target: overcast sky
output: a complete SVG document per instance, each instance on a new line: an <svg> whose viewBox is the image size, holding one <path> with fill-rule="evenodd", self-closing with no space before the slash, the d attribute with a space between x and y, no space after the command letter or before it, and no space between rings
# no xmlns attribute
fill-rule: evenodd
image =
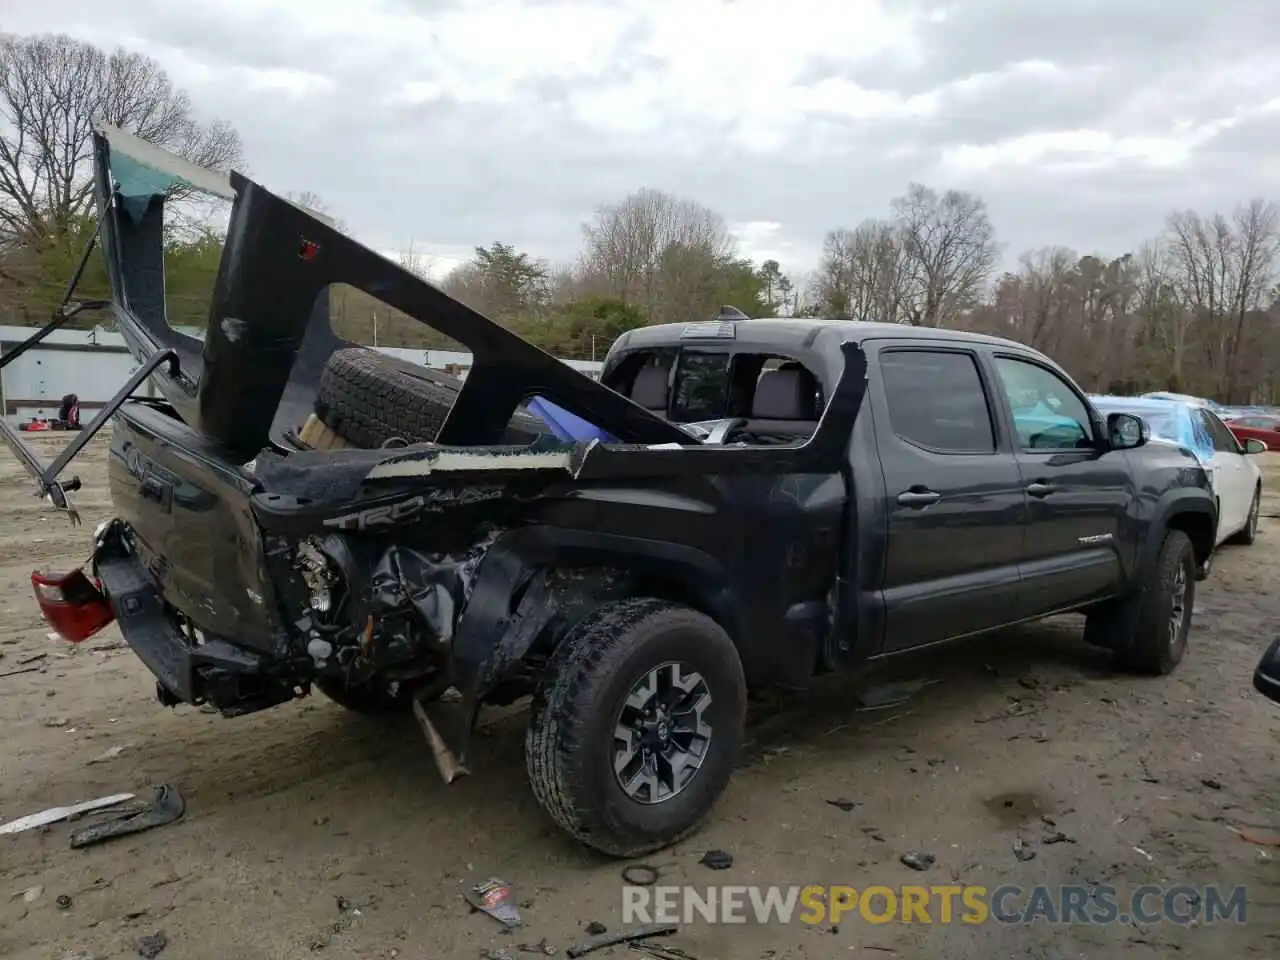
<svg viewBox="0 0 1280 960"><path fill-rule="evenodd" d="M276 191L315 190L360 239L384 251L414 246L443 267L498 238L550 259L572 258L592 209L644 185L699 199L725 216L747 253L800 271L813 265L825 230L884 213L909 180L976 191L986 199L1010 259L1023 248L1054 243L1116 255L1158 231L1168 210L1179 207L1226 211L1253 194L1280 199L1280 4L1273 0L957 0L585 0L225 0L204 4L158 0L2 0L4 30L20 33L59 31L109 47L121 44L155 57L203 112L230 120L244 136L248 172Z"/></svg>

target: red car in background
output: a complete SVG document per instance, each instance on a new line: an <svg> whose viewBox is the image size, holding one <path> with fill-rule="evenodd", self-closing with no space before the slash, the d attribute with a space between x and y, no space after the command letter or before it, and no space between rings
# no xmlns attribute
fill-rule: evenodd
<svg viewBox="0 0 1280 960"><path fill-rule="evenodd" d="M1245 415L1223 421L1239 441L1243 442L1247 439L1256 439L1266 443L1269 450L1280 452L1280 417L1268 415Z"/></svg>

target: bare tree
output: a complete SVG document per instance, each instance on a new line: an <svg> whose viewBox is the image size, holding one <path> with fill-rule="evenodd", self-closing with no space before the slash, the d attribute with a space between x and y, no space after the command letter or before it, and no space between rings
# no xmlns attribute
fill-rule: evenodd
<svg viewBox="0 0 1280 960"><path fill-rule="evenodd" d="M1057 348L1067 321L1066 292L1070 286L1078 255L1072 250L1061 247L1048 247L1022 253L1017 273L1006 275L998 285L994 295L1004 321L1002 333L1040 350L1053 353Z"/></svg>
<svg viewBox="0 0 1280 960"><path fill-rule="evenodd" d="M86 211L91 190L86 168L91 152L91 123L98 117L206 167L223 170L241 159L241 142L235 131L219 120L205 125L195 120L188 95L177 88L153 59L120 49L111 54L62 34L0 38L0 230L9 238L36 238L59 230Z"/></svg>
<svg viewBox="0 0 1280 960"><path fill-rule="evenodd" d="M830 232L824 240L823 256L818 269L818 297L827 312L860 320L899 322L904 319L904 311L909 293L904 237L894 224L877 220L866 220L853 230L840 229Z"/></svg>
<svg viewBox="0 0 1280 960"><path fill-rule="evenodd" d="M939 326L955 322L963 311L979 301L999 259L999 249L984 200L966 192L950 190L940 195L924 185L912 183L905 196L895 199L892 206L895 221L902 234L910 294L910 314L912 322L928 326Z"/></svg>
<svg viewBox="0 0 1280 960"><path fill-rule="evenodd" d="M648 187L632 193L618 204L602 207L584 230L586 245L582 262L584 272L600 277L608 294L639 308L649 321L656 318L699 315L709 302L716 269L733 255L734 243L721 216L701 205Z"/></svg>
<svg viewBox="0 0 1280 960"><path fill-rule="evenodd" d="M1191 314L1200 351L1211 372L1213 391L1232 400L1244 393L1239 382L1241 349L1246 341L1246 324L1249 316L1263 310L1275 282L1280 250L1280 211L1274 203L1255 200L1237 209L1231 219L1219 213L1207 218L1189 210L1171 215L1167 229L1170 255L1181 297Z"/></svg>

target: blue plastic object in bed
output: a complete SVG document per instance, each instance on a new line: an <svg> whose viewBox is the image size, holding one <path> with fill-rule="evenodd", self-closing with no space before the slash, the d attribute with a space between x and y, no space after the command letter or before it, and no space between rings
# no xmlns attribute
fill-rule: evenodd
<svg viewBox="0 0 1280 960"><path fill-rule="evenodd" d="M545 422L558 439L567 442L586 442L592 440L612 442L613 438L603 430L562 408L539 396L528 402L528 410L536 415Z"/></svg>

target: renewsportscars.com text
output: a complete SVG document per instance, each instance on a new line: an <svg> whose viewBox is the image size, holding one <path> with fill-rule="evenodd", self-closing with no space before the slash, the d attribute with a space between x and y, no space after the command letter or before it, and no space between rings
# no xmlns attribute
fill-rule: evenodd
<svg viewBox="0 0 1280 960"><path fill-rule="evenodd" d="M867 923L980 924L994 921L1003 924L1047 923L1052 924L1126 924L1246 922L1246 888L1144 885L1123 896L1115 887L1076 885L1022 887L1006 885L990 889L979 885L871 886L860 889L844 885L772 886L723 886L696 887L688 886L624 886L623 891L623 921L627 923L799 923L819 925L860 920Z"/></svg>

